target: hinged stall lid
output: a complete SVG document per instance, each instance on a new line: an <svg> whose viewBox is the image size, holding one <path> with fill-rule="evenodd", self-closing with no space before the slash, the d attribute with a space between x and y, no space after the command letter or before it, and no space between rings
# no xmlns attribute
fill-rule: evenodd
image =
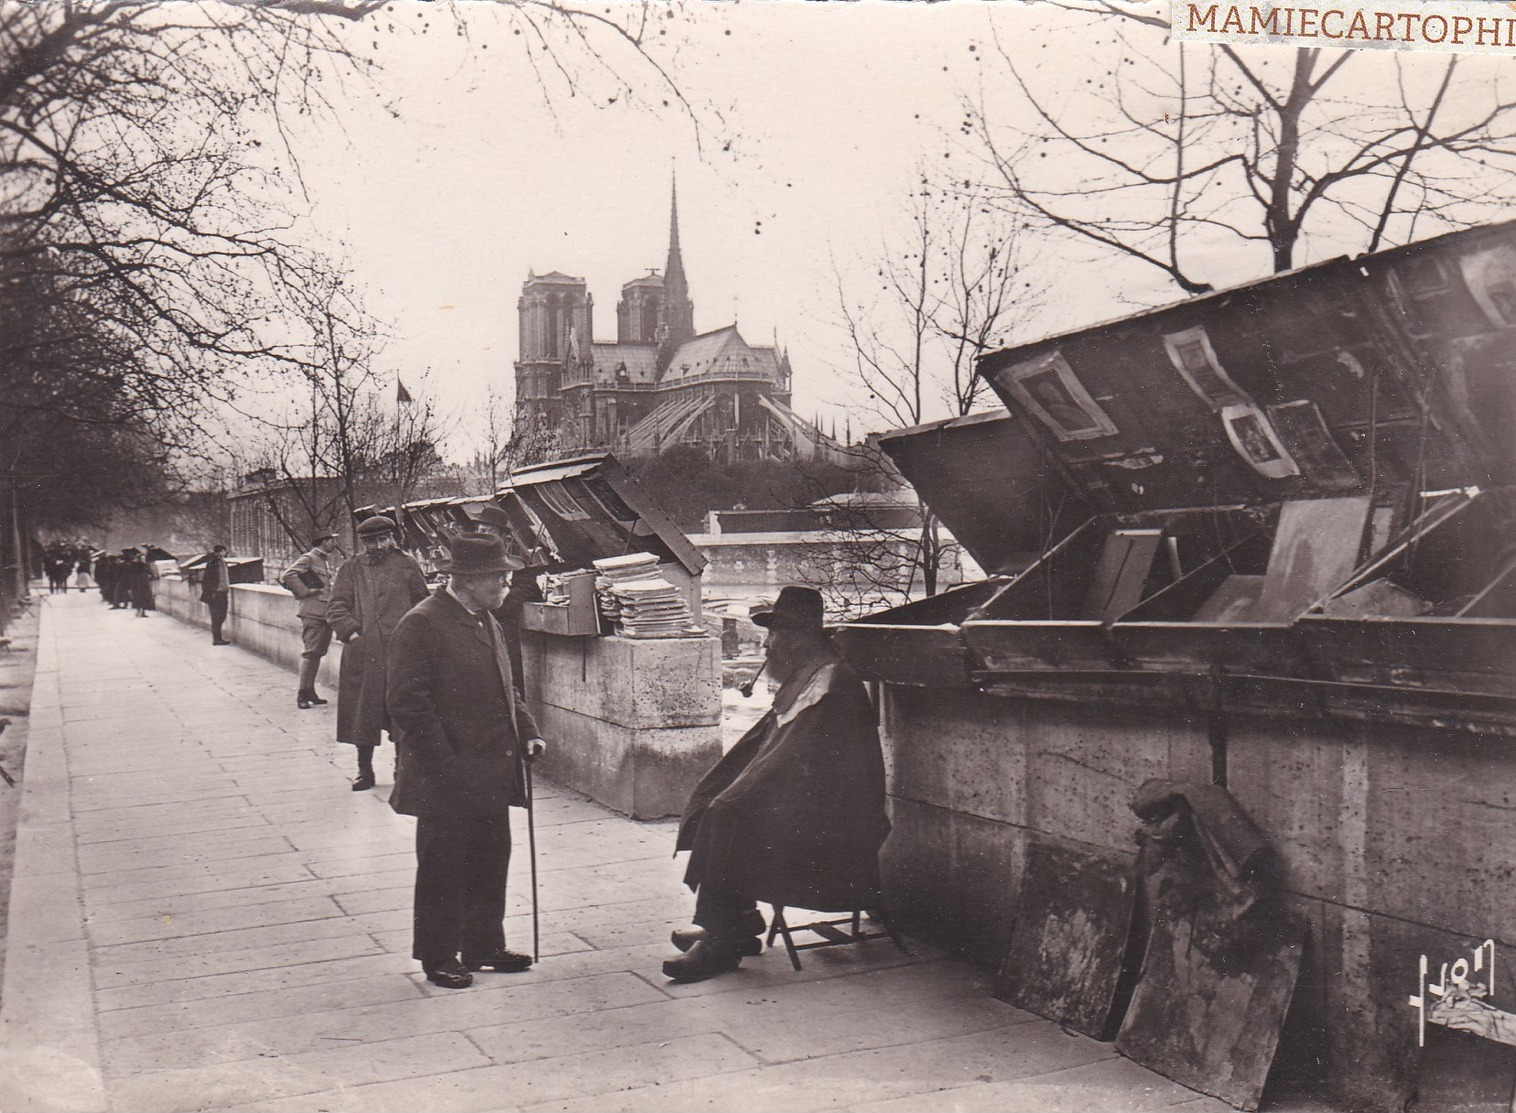
<svg viewBox="0 0 1516 1113"><path fill-rule="evenodd" d="M977 370L1101 511L1119 511L1337 496L1408 487L1442 487L1512 481L1516 456L1507 432L1516 413L1512 329L1516 329L1516 224L1503 224L1451 235L1357 260L1337 259L1141 314L984 356Z"/></svg>
<svg viewBox="0 0 1516 1113"><path fill-rule="evenodd" d="M1087 505L1057 476L1044 483L1040 477L1049 464L1039 445L1010 414L995 411L915 426L879 435L878 445L912 484L923 501L981 567L990 575L1008 574L1025 567L1058 538L1091 514Z"/></svg>
<svg viewBox="0 0 1516 1113"><path fill-rule="evenodd" d="M494 499L508 514L516 540L531 567L548 570L589 567L594 560L638 552L654 553L662 562L680 565L691 577L702 573L707 560L613 455L601 454L548 463L516 471Z"/></svg>

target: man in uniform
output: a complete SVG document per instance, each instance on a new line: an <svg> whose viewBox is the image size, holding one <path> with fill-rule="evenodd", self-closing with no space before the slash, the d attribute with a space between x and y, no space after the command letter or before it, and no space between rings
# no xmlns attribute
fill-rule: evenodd
<svg viewBox="0 0 1516 1113"><path fill-rule="evenodd" d="M509 573L520 568L496 536L462 535L453 539L447 565L449 584L407 613L394 631L389 650L388 699L398 752L396 782L390 805L399 813L417 816L413 952L430 982L449 989L470 986L473 971L521 972L531 965L532 957L507 950L503 926L511 842L509 806L527 806L524 766L546 747L530 714L518 694L502 632L490 613L503 603Z"/></svg>
<svg viewBox="0 0 1516 1113"><path fill-rule="evenodd" d="M358 775L352 783L353 792L374 788L373 753L389 723L386 708L386 659L389 639L405 612L428 595L424 575L414 558L399 549L398 527L391 518L373 515L359 524L357 533L366 550L343 563L334 579L326 615L334 635L344 646L339 675L337 741L356 747Z"/></svg>
<svg viewBox="0 0 1516 1113"><path fill-rule="evenodd" d="M753 622L766 628L767 671L779 684L772 707L712 769L693 792L681 823L676 851L691 851L684 881L696 892L695 928L675 931L672 941L684 954L664 962L663 973L678 982L695 982L737 969L743 956L759 954L764 923L757 901L835 913L866 908L879 900L878 851L890 829L885 810L885 776L874 711L861 682L840 656L824 629L822 598L814 589L790 585L782 590L773 608L753 614Z"/></svg>
<svg viewBox="0 0 1516 1113"><path fill-rule="evenodd" d="M302 624L302 653L297 689L297 705L301 710L328 703L315 692L315 684L321 661L330 646L332 630L327 618L332 583L337 568L332 558L336 551L336 534L324 530L313 536L311 549L297 558L281 577L282 585L300 600L297 612Z"/></svg>

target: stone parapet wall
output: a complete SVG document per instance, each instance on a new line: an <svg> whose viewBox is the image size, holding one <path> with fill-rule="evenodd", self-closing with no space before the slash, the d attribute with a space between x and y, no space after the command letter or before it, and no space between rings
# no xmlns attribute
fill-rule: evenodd
<svg viewBox="0 0 1516 1113"><path fill-rule="evenodd" d="M1012 928L1028 847L1039 842L1073 847L1121 863L1135 860L1133 794L1150 777L1210 784L1212 731L1225 733L1227 789L1283 858L1287 899L1311 921L1311 938L1296 1005L1317 1046L1326 1048L1326 1079L1335 1105L1347 1109L1398 1109L1416 1084L1416 1014L1406 1000L1416 989L1419 955L1452 962L1489 937L1501 954L1516 953L1516 890L1508 857L1510 816L1516 805L1516 752L1507 738L1420 727L1327 721L1283 705L1273 717L1231 713L1218 725L1206 713L1009 699L963 690L884 686L880 708L894 830L882 853L887 905L901 925L998 967Z"/></svg>

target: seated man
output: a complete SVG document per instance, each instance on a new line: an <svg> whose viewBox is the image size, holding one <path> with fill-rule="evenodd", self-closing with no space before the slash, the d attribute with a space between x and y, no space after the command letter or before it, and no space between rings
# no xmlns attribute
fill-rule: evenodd
<svg viewBox="0 0 1516 1113"><path fill-rule="evenodd" d="M824 632L822 599L813 588L785 586L772 610L754 613L752 621L768 629L766 669L779 684L772 707L697 786L683 816L676 849L692 851L684 881L697 893L694 928L674 932L673 945L688 952L662 964L665 975L679 982L699 981L737 969L743 955L760 954L764 921L756 901L828 912L850 911L868 906L879 897L878 851L888 833L883 762L873 708L861 683Z"/></svg>

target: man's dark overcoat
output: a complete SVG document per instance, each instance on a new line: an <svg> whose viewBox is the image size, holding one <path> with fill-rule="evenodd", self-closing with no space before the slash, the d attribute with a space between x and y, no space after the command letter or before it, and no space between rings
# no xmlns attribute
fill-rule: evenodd
<svg viewBox="0 0 1516 1113"><path fill-rule="evenodd" d="M846 911L869 906L879 898L878 851L890 829L885 810L885 776L874 712L861 682L846 663L833 654L818 661L780 688L774 705L712 769L694 791L682 819L676 850L692 851L684 880L693 888L702 884L761 902L825 911Z"/></svg>
<svg viewBox="0 0 1516 1113"><path fill-rule="evenodd" d="M326 615L335 636L345 644L340 662L337 741L362 746L376 746L382 741L381 732L389 726L386 711L386 660L389 640L404 614L428 595L424 575L414 559L402 551L364 551L344 562L335 576ZM355 644L346 644L354 635L361 635Z"/></svg>
<svg viewBox="0 0 1516 1113"><path fill-rule="evenodd" d="M390 639L388 694L390 717L398 750L396 780L390 803L399 814L499 815L510 805L526 806L522 742L540 736L527 707L519 701L499 627L489 614L472 615L447 591L439 591L406 614Z"/></svg>

